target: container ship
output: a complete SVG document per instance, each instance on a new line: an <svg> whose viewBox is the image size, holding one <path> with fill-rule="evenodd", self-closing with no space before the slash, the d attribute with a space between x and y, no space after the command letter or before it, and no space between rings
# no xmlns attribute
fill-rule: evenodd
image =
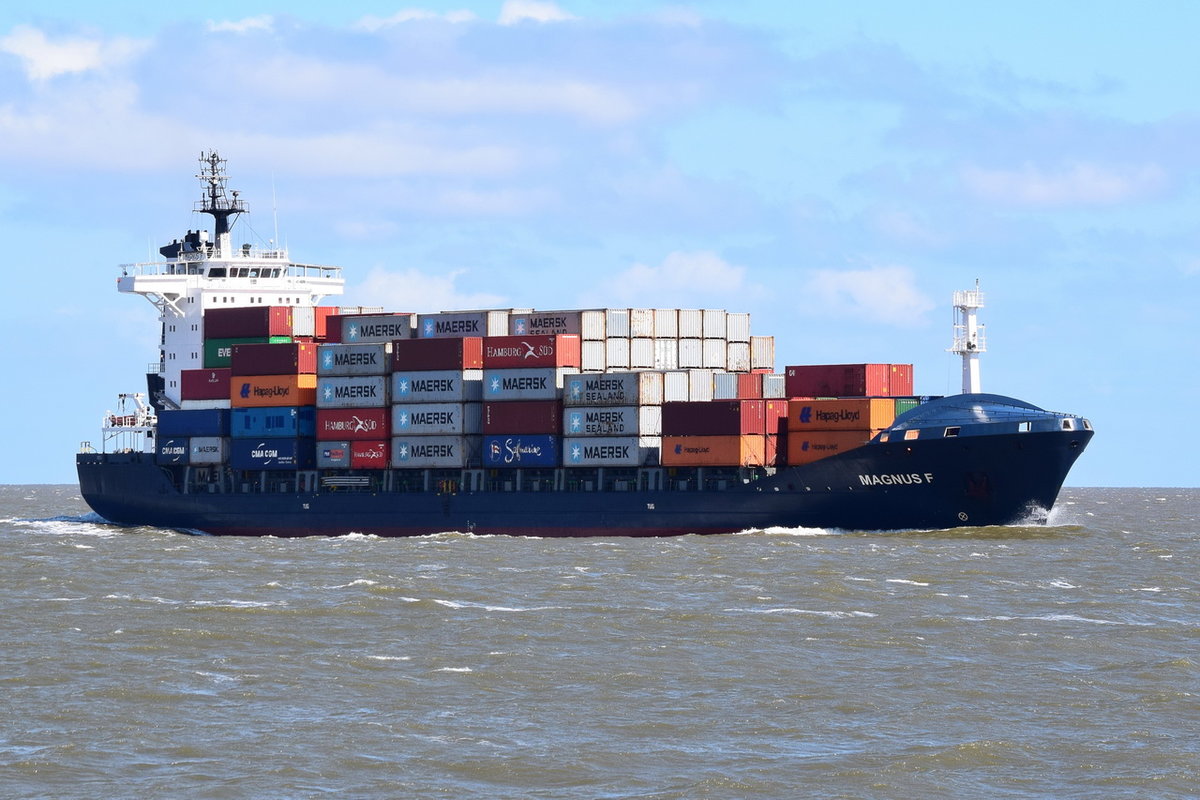
<svg viewBox="0 0 1200 800"><path fill-rule="evenodd" d="M224 160L215 152L201 153L202 197L193 210L211 217L213 230L192 230L160 249L161 259L121 267L117 290L143 296L155 306L162 329L158 358L147 370L145 390L122 395L104 418L100 450L85 442L76 458L80 489L89 506L108 522L225 535L425 535L448 531L539 536L657 536L790 528L885 530L1001 525L1046 518L1069 470L1094 433L1088 420L978 390L978 357L985 344L974 310L983 304L979 290L957 293L955 352L963 356L964 394L935 398L915 395L912 365L883 363L792 365L776 371L773 336L750 335L750 314L713 309L627 308L548 310L517 308L421 313L324 304L344 290L340 268L293 262L283 248L233 244L232 227L246 209L238 193L228 191Z"/></svg>

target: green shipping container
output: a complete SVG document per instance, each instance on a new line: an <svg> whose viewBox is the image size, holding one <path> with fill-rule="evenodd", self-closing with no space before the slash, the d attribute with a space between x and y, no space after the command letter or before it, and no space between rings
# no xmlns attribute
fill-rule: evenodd
<svg viewBox="0 0 1200 800"><path fill-rule="evenodd" d="M209 369L216 368L229 367L231 363L232 347L236 344L281 343L291 343L293 338L286 336L273 336L269 337L233 338L220 338L206 340L204 344L204 368Z"/></svg>
<svg viewBox="0 0 1200 800"><path fill-rule="evenodd" d="M895 414L897 416L920 405L920 400L917 398L897 398L895 402Z"/></svg>

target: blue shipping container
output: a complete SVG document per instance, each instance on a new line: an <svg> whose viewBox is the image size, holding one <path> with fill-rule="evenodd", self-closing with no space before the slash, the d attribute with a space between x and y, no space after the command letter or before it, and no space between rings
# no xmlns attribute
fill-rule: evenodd
<svg viewBox="0 0 1200 800"><path fill-rule="evenodd" d="M156 464L169 464L188 465L190 460L190 439L185 437L159 438L156 443Z"/></svg>
<svg viewBox="0 0 1200 800"><path fill-rule="evenodd" d="M264 407L236 408L231 410L230 425L231 436L239 438L286 437L314 437L316 429L316 406L300 406L298 407Z"/></svg>
<svg viewBox="0 0 1200 800"><path fill-rule="evenodd" d="M163 410L158 413L158 437L186 436L230 436L230 409L197 409L195 410Z"/></svg>
<svg viewBox="0 0 1200 800"><path fill-rule="evenodd" d="M315 440L308 438L264 438L262 439L232 439L231 444L230 466L235 469L246 470L269 469L310 469L315 467Z"/></svg>
<svg viewBox="0 0 1200 800"><path fill-rule="evenodd" d="M512 435L491 435L483 437L483 466L503 468L538 467L554 467L560 465L560 437L553 435Z"/></svg>

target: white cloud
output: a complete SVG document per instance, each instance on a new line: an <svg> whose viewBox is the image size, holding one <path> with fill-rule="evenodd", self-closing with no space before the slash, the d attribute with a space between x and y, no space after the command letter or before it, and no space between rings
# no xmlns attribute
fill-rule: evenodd
<svg viewBox="0 0 1200 800"><path fill-rule="evenodd" d="M415 269L393 272L376 267L368 275L364 282L348 289L343 303L370 306L382 306L385 310L424 313L446 310L502 307L505 303L505 297L484 293L463 292L455 284L467 271L461 269L438 275L429 275Z"/></svg>
<svg viewBox="0 0 1200 800"><path fill-rule="evenodd" d="M506 0L501 9L498 22L502 25L512 25L526 21L531 21L540 23L566 21L576 19L576 17L558 7L555 3L538 0Z"/></svg>
<svg viewBox="0 0 1200 800"><path fill-rule="evenodd" d="M208 21L207 28L210 32L227 32L242 34L254 31L271 31L274 26L274 18L270 15L265 14L253 17L249 17L238 21L222 21L218 22Z"/></svg>
<svg viewBox="0 0 1200 800"><path fill-rule="evenodd" d="M1146 164L1124 168L1110 167L1087 163L1077 163L1055 171L1044 170L1028 163L1019 169L1007 170L968 166L962 170L962 178L967 188L981 198L1017 205L1048 207L1111 205L1157 192L1166 184L1166 172L1156 164Z"/></svg>
<svg viewBox="0 0 1200 800"><path fill-rule="evenodd" d="M106 40L73 37L52 41L40 30L30 26L20 25L13 28L9 35L0 40L0 51L16 56L22 61L27 76L34 81L45 81L60 75L105 69L128 60L142 51L146 45L141 41L122 37Z"/></svg>
<svg viewBox="0 0 1200 800"><path fill-rule="evenodd" d="M449 11L442 14L424 9L409 8L401 10L389 17L365 16L353 26L357 29L369 32L376 32L391 27L411 22L432 21L442 21L454 24L474 22L479 18L474 13L468 10L459 10Z"/></svg>
<svg viewBox="0 0 1200 800"><path fill-rule="evenodd" d="M757 293L757 287L749 286L745 283L746 268L730 264L712 251L676 251L667 255L659 266L654 266L638 263L614 275L603 286L598 287L594 296L605 303L610 301L633 306L690 306L719 304L724 307L736 301L735 295Z"/></svg>
<svg viewBox="0 0 1200 800"><path fill-rule="evenodd" d="M924 314L935 307L934 303L917 289L913 270L898 266L879 266L861 270L815 270L805 288L810 297L812 307L823 308L832 313L860 318L867 322L901 325L912 325Z"/></svg>

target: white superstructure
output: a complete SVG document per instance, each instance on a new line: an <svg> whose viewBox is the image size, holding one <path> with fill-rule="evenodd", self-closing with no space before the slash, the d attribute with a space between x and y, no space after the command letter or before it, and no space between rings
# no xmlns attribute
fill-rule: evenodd
<svg viewBox="0 0 1200 800"><path fill-rule="evenodd" d="M955 291L953 296L954 310L954 339L950 351L960 356L962 360L962 390L963 394L980 393L981 387L979 356L986 351L985 329L977 320L977 310L985 305L978 278L974 290Z"/></svg>
<svg viewBox="0 0 1200 800"><path fill-rule="evenodd" d="M344 284L340 268L302 264L291 261L285 249L261 249L250 244L232 245L231 219L246 210L236 191L226 197L224 160L214 151L201 153L202 173L197 176L207 187L195 210L214 217L215 237L205 230L189 231L185 237L160 249L164 261L122 265L117 289L122 292L142 295L158 309L162 328L159 363L149 369L160 374L164 385L153 401L167 407L179 407L182 370L203 368L204 343L203 314L208 309L264 305L314 308L327 296L343 294Z"/></svg>

